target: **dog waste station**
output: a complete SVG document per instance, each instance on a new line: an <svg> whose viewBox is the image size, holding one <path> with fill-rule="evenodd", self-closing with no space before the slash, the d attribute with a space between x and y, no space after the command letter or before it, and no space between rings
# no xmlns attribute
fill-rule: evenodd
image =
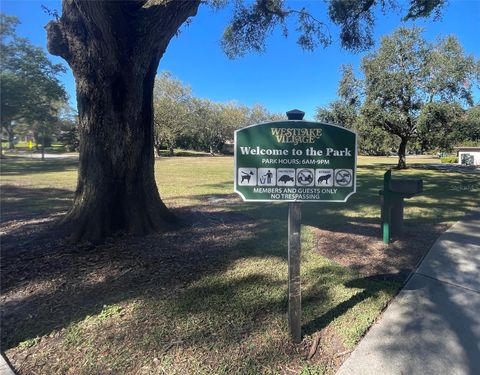
<svg viewBox="0 0 480 375"><path fill-rule="evenodd" d="M303 120L304 112L297 110L287 112L288 121L271 122L249 126L236 131L234 153L235 167L234 188L244 201L275 202L289 202L288 225L288 268L289 298L288 317L290 333L294 342L301 342L301 293L300 270L300 248L301 202L346 202L356 191L356 162L357 152L355 132L339 126Z"/></svg>

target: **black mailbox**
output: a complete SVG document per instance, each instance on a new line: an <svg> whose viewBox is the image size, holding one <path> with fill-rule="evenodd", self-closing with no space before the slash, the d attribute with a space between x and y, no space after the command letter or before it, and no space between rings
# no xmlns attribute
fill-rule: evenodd
<svg viewBox="0 0 480 375"><path fill-rule="evenodd" d="M412 197L414 195L423 192L423 180L419 179L391 179L389 184L391 192L398 193L402 194L406 198Z"/></svg>

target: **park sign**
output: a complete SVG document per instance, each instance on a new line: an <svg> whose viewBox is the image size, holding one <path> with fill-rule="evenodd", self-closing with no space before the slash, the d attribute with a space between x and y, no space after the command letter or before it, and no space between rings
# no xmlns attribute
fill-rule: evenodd
<svg viewBox="0 0 480 375"><path fill-rule="evenodd" d="M303 121L304 111L292 110L287 112L288 121L282 121L259 124L240 129L235 132L234 158L235 162L234 190L246 201L283 201L288 202L288 323L291 336L295 343L301 342L301 279L300 275L301 229L301 202L345 202L356 190L356 133L343 127L323 123Z"/></svg>
<svg viewBox="0 0 480 375"><path fill-rule="evenodd" d="M343 127L323 123L298 120L289 120L252 125L235 131L235 172L234 183L235 191L246 201L322 202L345 202L356 190L356 133Z"/></svg>

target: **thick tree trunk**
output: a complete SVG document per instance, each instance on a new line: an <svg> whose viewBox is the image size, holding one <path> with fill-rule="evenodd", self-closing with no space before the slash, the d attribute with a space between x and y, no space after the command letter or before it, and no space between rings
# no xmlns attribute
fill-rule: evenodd
<svg viewBox="0 0 480 375"><path fill-rule="evenodd" d="M144 73L132 67L118 66L118 70L106 77L98 77L93 81L87 76L81 77L77 76L77 96L79 101L80 129L80 163L77 189L73 207L64 219L64 222L73 224L75 238L99 239L118 231L126 231L136 234L144 234L160 229L165 220L172 221L173 217L161 200L156 186L154 172L153 123L152 95L156 64L152 61L152 69ZM95 103L90 102L90 98L95 98Z"/></svg>
<svg viewBox="0 0 480 375"><path fill-rule="evenodd" d="M407 168L406 159L406 148L408 140L407 138L401 138L401 141L399 147L398 153L399 161L398 159L397 169L405 169Z"/></svg>
<svg viewBox="0 0 480 375"><path fill-rule="evenodd" d="M73 239L97 241L119 231L135 234L145 234L159 229L176 219L162 202L156 186L154 172L153 95L154 80L159 61L170 40L184 21L195 12L199 1L186 1L142 7L142 2L105 2L64 0L61 19L47 24L48 46L51 53L64 57L71 67L75 76L79 117L80 153L78 180L73 206L61 222L69 227Z"/></svg>

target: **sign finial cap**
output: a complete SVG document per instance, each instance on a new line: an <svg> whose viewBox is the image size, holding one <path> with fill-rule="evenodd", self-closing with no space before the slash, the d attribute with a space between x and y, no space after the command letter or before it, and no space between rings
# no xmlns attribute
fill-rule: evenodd
<svg viewBox="0 0 480 375"><path fill-rule="evenodd" d="M294 110L287 111L286 113L288 120L303 120L303 118L305 114L306 113L302 111L297 109L292 109Z"/></svg>

